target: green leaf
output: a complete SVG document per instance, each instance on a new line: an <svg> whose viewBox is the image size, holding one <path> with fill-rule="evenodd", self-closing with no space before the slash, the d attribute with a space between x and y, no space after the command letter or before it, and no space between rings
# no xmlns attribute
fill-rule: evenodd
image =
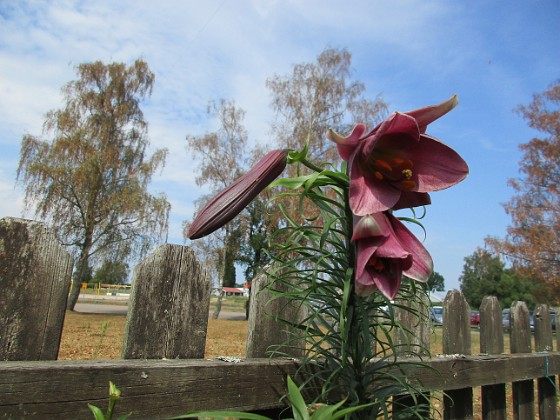
<svg viewBox="0 0 560 420"><path fill-rule="evenodd" d="M336 420L344 417L354 412L365 409L365 408L369 408L379 403L367 403L369 404L365 404L357 406L346 408L339 411L333 414L330 418L330 420Z"/></svg>
<svg viewBox="0 0 560 420"><path fill-rule="evenodd" d="M293 150L288 153L287 160L288 164L292 164L298 162L299 162L306 158L308 152L309 146L308 142L306 142L303 150L299 151Z"/></svg>
<svg viewBox="0 0 560 420"><path fill-rule="evenodd" d="M333 419L333 415L338 408L344 404L346 400L345 399L334 405L324 405L319 407L313 414L309 420L329 420Z"/></svg>
<svg viewBox="0 0 560 420"><path fill-rule="evenodd" d="M288 393L288 399L292 406L292 411L294 416L294 420L309 420L309 416L305 402L298 387L293 381L290 376L287 377Z"/></svg>
<svg viewBox="0 0 560 420"><path fill-rule="evenodd" d="M89 409L91 410L94 416L95 420L106 420L105 417L105 416L101 409L96 406L92 405L93 404L88 404Z"/></svg>
<svg viewBox="0 0 560 420"><path fill-rule="evenodd" d="M418 225L422 230L424 234L424 240L426 239L427 233L425 228L421 222L417 219L405 217L398 217L399 220L410 223Z"/></svg>

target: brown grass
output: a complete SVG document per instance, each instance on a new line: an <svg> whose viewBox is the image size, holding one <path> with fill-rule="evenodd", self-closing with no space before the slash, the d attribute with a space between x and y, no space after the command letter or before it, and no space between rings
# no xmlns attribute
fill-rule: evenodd
<svg viewBox="0 0 560 420"><path fill-rule="evenodd" d="M92 314L67 311L64 324L59 353L59 360L120 359L121 351L124 335L126 316L122 315ZM245 352L247 329L247 321L241 320L235 320L209 319L205 358L212 358L223 356L245 357Z"/></svg>

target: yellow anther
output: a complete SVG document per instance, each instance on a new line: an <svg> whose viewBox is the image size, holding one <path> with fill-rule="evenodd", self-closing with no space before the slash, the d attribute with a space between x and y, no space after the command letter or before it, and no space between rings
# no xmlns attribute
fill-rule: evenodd
<svg viewBox="0 0 560 420"><path fill-rule="evenodd" d="M411 179L413 174L411 169L405 169L401 171L403 172L402 173L407 180Z"/></svg>

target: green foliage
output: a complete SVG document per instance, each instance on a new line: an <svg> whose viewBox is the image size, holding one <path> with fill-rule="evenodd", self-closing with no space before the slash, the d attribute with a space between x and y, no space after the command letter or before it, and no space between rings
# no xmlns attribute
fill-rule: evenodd
<svg viewBox="0 0 560 420"><path fill-rule="evenodd" d="M286 420L335 420L343 418L355 412L369 407L371 404L349 408L343 408L344 400L334 405L318 404L306 405L300 390L290 377L287 377L288 393L287 397L292 410L293 418ZM208 412L202 412L192 413L182 416L174 417L173 419L195 418L208 417L218 420L226 420L232 418L237 418L240 420L272 420L268 417L250 413L229 411L210 411Z"/></svg>
<svg viewBox="0 0 560 420"><path fill-rule="evenodd" d="M235 241L235 238L229 237L226 245L224 253L225 254L224 263L222 283L223 287L235 287L236 279L235 259L236 253L236 245L232 246L231 242Z"/></svg>
<svg viewBox="0 0 560 420"><path fill-rule="evenodd" d="M498 256L482 249L477 249L474 253L466 257L462 275L459 280L461 284L460 288L472 308L479 308L483 298L489 295L496 296L500 302L502 308L510 307L514 301L525 301L528 306L532 308L536 304L535 293L538 289L538 285L526 278L520 275L514 269L506 269L504 264Z"/></svg>
<svg viewBox="0 0 560 420"><path fill-rule="evenodd" d="M163 149L156 150L150 157L147 129L140 106L141 101L150 94L155 76L144 61L138 60L128 67L122 63L105 64L100 61L77 65L78 78L68 83L63 90L65 107L48 112L44 125L46 134L52 134L50 141L31 135L25 135L22 141L17 180L25 185L26 206L35 208L36 216L47 220L54 229L58 237L77 256L69 309L74 309L82 282L87 282L91 261L108 257L121 260L143 255L167 233L170 205L164 195L152 195L148 190L152 175L164 165L167 151Z"/></svg>
<svg viewBox="0 0 560 420"><path fill-rule="evenodd" d="M426 290L429 292L440 291L444 291L445 289L445 281L443 276L439 273L435 271L430 275L430 276L427 283L426 284Z"/></svg>
<svg viewBox="0 0 560 420"><path fill-rule="evenodd" d="M290 159L301 163L316 172L294 178L278 179L273 185L284 189L274 199L292 197L300 203L297 221L280 205L286 224L272 235L270 247L271 264L266 274L273 280L270 290L276 298L288 298L295 304L305 308L306 318L298 322L280 319L294 334L289 341L270 350L273 356L291 356L295 351L303 354L301 372L306 379L301 387L314 387L319 396L315 402L328 403L345 399L344 407L358 407L368 402L367 409L363 407L351 416L357 418L374 418L379 415L390 416L390 397L399 392L415 392L414 388L407 384L404 376L393 375L393 369L400 363L397 359L398 346L393 340L399 325L393 314L392 308L400 306L390 302L379 293L364 297L357 296L354 290L354 244L349 241L352 236L352 215L348 207L348 177L342 172L319 168L307 161L306 153L291 153ZM413 281L402 286L399 298L407 301L416 300Z"/></svg>
<svg viewBox="0 0 560 420"><path fill-rule="evenodd" d="M241 241L241 249L237 260L241 265L245 266L245 280L250 283L262 268L271 261L267 254L269 234L275 229L275 222L271 210L267 204L267 200L263 200L260 196L248 205L243 214L247 220L247 225L246 240Z"/></svg>
<svg viewBox="0 0 560 420"><path fill-rule="evenodd" d="M107 260L105 260L101 266L101 267L97 269L91 281L95 283L116 284L127 284L129 267L127 263L123 262L118 262Z"/></svg>
<svg viewBox="0 0 560 420"><path fill-rule="evenodd" d="M121 390L118 388L110 381L109 384L109 404L106 413L96 406L89 404L88 405L94 416L95 420L111 420L113 416L114 411L116 404L119 399L121 395ZM118 420L125 420L132 414L127 414L118 417Z"/></svg>

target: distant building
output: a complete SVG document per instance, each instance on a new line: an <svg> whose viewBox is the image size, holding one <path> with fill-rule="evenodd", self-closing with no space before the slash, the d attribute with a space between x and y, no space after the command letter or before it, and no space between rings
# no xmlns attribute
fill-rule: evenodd
<svg viewBox="0 0 560 420"><path fill-rule="evenodd" d="M227 287L223 287L222 289L224 296L246 296L247 294L245 289L239 288Z"/></svg>

